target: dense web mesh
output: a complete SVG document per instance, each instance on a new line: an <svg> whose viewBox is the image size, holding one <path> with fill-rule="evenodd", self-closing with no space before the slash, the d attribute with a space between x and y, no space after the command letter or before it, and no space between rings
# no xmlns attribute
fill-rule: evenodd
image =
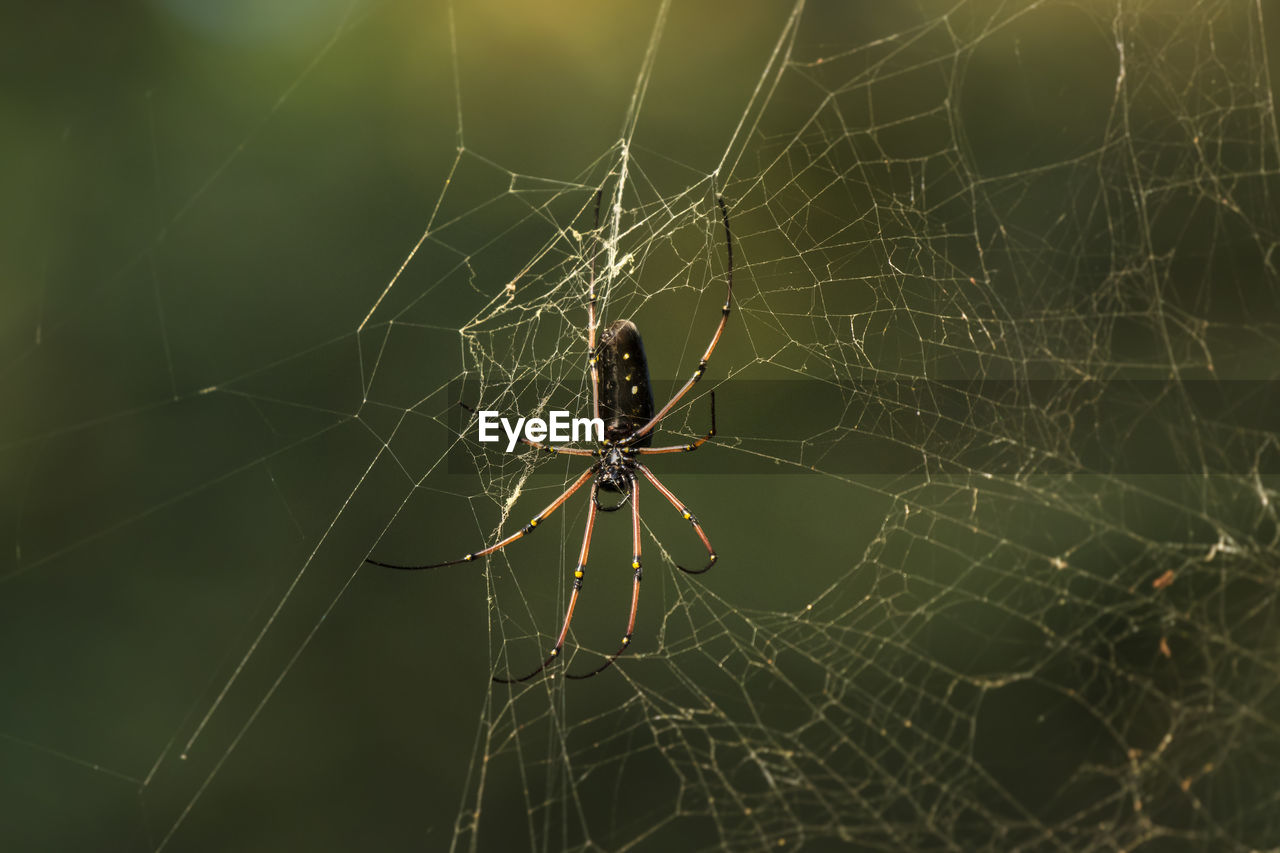
<svg viewBox="0 0 1280 853"><path fill-rule="evenodd" d="M362 726L399 732L395 819L432 849L1262 849L1280 845L1280 526L1277 525L1277 373L1280 370L1280 140L1276 136L1272 10L1254 2L927 4L899 9L799 3L772 21L745 68L730 69L737 96L710 158L653 142L651 86L685 42L670 3L648 9L618 138L572 173L528 172L470 147L467 40L451 9L437 17L458 147L421 218L395 238L391 273L365 279L364 302L319 344L262 356L211 387L176 388L161 413L208 398L250 403L279 439L239 458L217 456L192 489L144 496L121 517L17 557L2 577L18 603L29 587L170 506L194 515L208 486L253 470L299 521L299 545L273 558L282 568L233 576L255 604L234 635L196 660L182 713L150 722L165 734L148 771L83 757L62 726L7 715L0 731L48 764L92 765L138 784L138 849L195 849L251 808L233 794L254 772L246 756L297 725L296 771L328 740L325 704L286 700L290 682L319 667L344 634L326 634L330 622L397 635L365 659L369 680L426 680L403 696L370 683ZM459 399L507 413L588 408L585 292L594 275L603 319L634 318L644 333L660 404L694 369L719 317L728 261L716 198L727 201L734 238L735 309L705 380L661 426L674 443L705 431L709 389L717 388L720 438L697 453L652 462L653 469L696 511L722 556L708 574L680 574L699 543L652 489L642 489L646 576L634 649L602 675L580 684L561 675L597 666L623 629L631 577L626 512L602 521L564 661L537 678L511 686L489 677L532 670L559 631L585 516L585 489L529 540L494 555L483 567L371 576L365 556L411 564L457 557L514 530L564 489L587 461L503 451L477 443ZM277 470L324 461L335 484L323 497L274 483ZM18 459L73 424L45 422L5 446ZM462 657L448 670L384 671L367 660ZM349 382L342 405L315 392L306 376L341 374ZM379 10L360 10L340 26L328 51ZM424 800L443 803L452 824L416 816ZM439 704L458 708L454 722L419 725ZM445 628L413 613L461 614ZM445 294L469 298L455 322Z"/></svg>

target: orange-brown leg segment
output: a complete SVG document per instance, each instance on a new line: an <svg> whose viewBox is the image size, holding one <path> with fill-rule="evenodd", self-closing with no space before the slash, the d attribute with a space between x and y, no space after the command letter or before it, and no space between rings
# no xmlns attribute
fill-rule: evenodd
<svg viewBox="0 0 1280 853"><path fill-rule="evenodd" d="M715 394L713 390L710 394L711 416L711 426L709 432L704 436L688 444L662 447L639 447L633 449L637 455L646 455L689 452L696 450L716 435L715 400Z"/></svg>
<svg viewBox="0 0 1280 853"><path fill-rule="evenodd" d="M597 511L595 499L598 485L593 482L591 499L588 508L588 516L579 560L575 569L571 594L563 624L555 645L544 662L533 671L519 678L506 678L494 676L493 681L500 683L513 683L527 681L542 671L559 657L569 630L578 598L583 585L586 565Z"/></svg>
<svg viewBox="0 0 1280 853"><path fill-rule="evenodd" d="M518 531L497 543L481 550L468 554L461 558L440 563L416 566L387 563L366 558L365 562L373 565L400 570L418 570L431 569L473 561L498 551L535 530L539 524L563 504L583 485L596 474L599 465L592 465L562 494L533 518L530 522Z"/></svg>
<svg viewBox="0 0 1280 853"><path fill-rule="evenodd" d="M726 234L727 258L727 285L726 298L722 308L722 317L709 344L694 373L674 396L647 422L628 437L628 443L632 443L648 434L652 430L701 378L724 330L731 311L733 280L733 246L726 204L721 197L716 199L721 210Z"/></svg>
<svg viewBox="0 0 1280 853"><path fill-rule="evenodd" d="M600 418L599 395L599 379L598 356L596 350L596 314L597 296L595 287L596 277L596 253L593 247L590 268L589 291L588 346L589 368L592 385L592 418ZM597 191L595 206L595 217L593 229L598 233L601 200L603 189Z"/></svg>
<svg viewBox="0 0 1280 853"><path fill-rule="evenodd" d="M698 521L681 501L657 479L647 467L637 462L636 467L691 525L706 549L708 554L708 562L702 569L688 569L677 564L677 568L688 574L700 574L709 570L717 560L717 555Z"/></svg>
<svg viewBox="0 0 1280 853"><path fill-rule="evenodd" d="M633 537L633 591L628 624L619 649L595 670L580 674L566 674L568 678L580 679L593 676L608 668L629 646L632 639L637 616L641 579L642 581L641 552L640 513L638 505L638 483L633 476L631 482L631 494Z"/></svg>

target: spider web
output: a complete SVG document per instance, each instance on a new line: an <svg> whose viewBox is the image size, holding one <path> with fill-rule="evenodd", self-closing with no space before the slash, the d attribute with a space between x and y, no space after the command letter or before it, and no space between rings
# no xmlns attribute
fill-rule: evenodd
<svg viewBox="0 0 1280 853"><path fill-rule="evenodd" d="M1275 119L1273 10L1242 0L1195 3L800 3L742 21L701 3L519 11L396 3L315 5L307 17L202 19L186 3L159 3L74 56L52 99L13 84L11 278L31 285L6 296L1 459L9 543L0 572L3 635L0 838L6 849L1000 849L1248 850L1280 846L1280 736L1276 377L1280 359L1280 150ZM717 321L728 270L716 196L728 202L734 238L734 312L704 381L660 426L660 437L701 435L716 387L720 436L696 454L654 458L651 468L697 513L721 556L713 572L691 578L673 567L699 556L697 539L654 490L642 488L645 572L635 644L614 667L588 682L563 681L617 649L631 595L627 514L601 518L566 654L544 677L502 686L489 677L531 671L555 641L585 520L584 491L530 536L479 565L409 575L361 567L364 557L412 563L454 558L515 529L560 493L586 460L506 453L471 441L459 400L526 416L547 408L587 411L585 290L595 269L603 323L630 317L643 332L660 403L691 373ZM92 68L128 44L168 45L97 91Z"/></svg>

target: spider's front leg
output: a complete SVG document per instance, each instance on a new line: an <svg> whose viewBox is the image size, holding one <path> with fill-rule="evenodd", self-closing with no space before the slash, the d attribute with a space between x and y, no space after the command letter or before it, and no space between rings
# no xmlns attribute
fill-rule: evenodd
<svg viewBox="0 0 1280 853"><path fill-rule="evenodd" d="M710 430L703 436L689 444L660 447L635 447L635 453L648 455L695 451L716 435L715 393L713 390L710 394L711 426Z"/></svg>
<svg viewBox="0 0 1280 853"><path fill-rule="evenodd" d="M685 383L663 407L631 435L632 441L642 439L654 430L658 424L667 415L704 375L709 362L724 331L731 311L733 286L733 244L727 208L722 196L716 199L720 208L724 224L726 239L726 270L727 284L725 301L721 309L722 315L709 344L692 376Z"/></svg>

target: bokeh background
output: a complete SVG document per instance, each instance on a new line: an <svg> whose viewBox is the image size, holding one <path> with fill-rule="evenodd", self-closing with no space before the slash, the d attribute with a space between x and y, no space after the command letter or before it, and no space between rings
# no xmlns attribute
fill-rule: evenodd
<svg viewBox="0 0 1280 853"><path fill-rule="evenodd" d="M1276 423L1267 417L1280 358L1275 10L1257 4L961 3L498 3L153 0L131 4L10 4L0 18L0 848L13 851L837 848L1242 849L1278 845ZM738 308L711 368L724 446L653 464L713 535L722 563L694 582L671 571L699 555L689 531L648 491L645 594L633 660L581 685L541 678L513 691L490 676L533 667L558 629L584 512L581 497L541 534L483 566L412 575L360 568L365 556L414 563L458 556L538 511L579 466L508 458L454 440L458 391L498 405L548 397L570 409L583 401L581 287L611 228L591 237L594 192L612 193L627 162L616 250L635 257L608 280L604 317L637 319L661 396L692 367L718 317L726 266L713 197L723 191L734 214ZM629 527L615 516L596 535L591 586L574 625L583 669L613 649L629 601ZM672 417L675 435L704 429L704 397ZM1212 407L1165 393L1181 381L1213 383ZM1087 381L1157 382L1113 399ZM1184 578L1179 599L1158 598L1166 571ZM996 382L938 394L931 380Z"/></svg>

